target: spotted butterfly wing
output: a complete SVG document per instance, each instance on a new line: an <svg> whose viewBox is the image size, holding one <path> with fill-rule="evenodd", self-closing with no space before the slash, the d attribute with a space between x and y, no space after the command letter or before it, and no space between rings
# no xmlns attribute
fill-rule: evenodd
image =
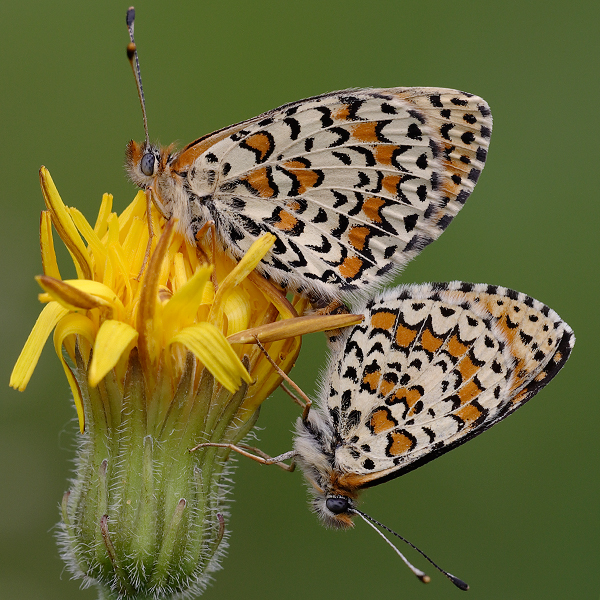
<svg viewBox="0 0 600 600"><path fill-rule="evenodd" d="M264 274L286 288L291 286L316 298L343 298L365 291L393 276L426 245L437 238L454 218L470 194L484 166L493 124L488 104L479 97L455 90L434 88L348 89L291 103L192 142L180 152L130 142L127 154L127 168L134 183L150 189L168 216L177 216L180 226L192 239L207 221L214 221L223 248L239 258L259 236L268 231L278 239L260 267Z"/></svg>
<svg viewBox="0 0 600 600"><path fill-rule="evenodd" d="M552 379L568 359L575 339L572 330L553 310L527 295L501 287L455 282L448 284L408 285L386 292L364 306L365 321L347 333L341 352L333 357L325 381L319 409L310 413L308 422L299 421L295 447L299 463L314 488L314 508L328 525L344 527L351 523L349 512L332 513L325 504L329 498L340 498L351 503L361 489L403 474L456 447L487 429L520 407Z"/></svg>

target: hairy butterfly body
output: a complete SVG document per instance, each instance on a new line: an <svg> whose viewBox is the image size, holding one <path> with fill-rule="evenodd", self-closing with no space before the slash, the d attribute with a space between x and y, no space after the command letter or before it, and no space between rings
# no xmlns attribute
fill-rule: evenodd
<svg viewBox="0 0 600 600"><path fill-rule="evenodd" d="M132 182L149 191L166 218L178 218L178 226L192 241L206 222L213 221L221 247L238 259L258 237L268 231L278 238L259 268L264 275L281 285L324 300L343 299L364 293L392 277L423 248L438 237L456 215L474 188L486 160L493 120L487 103L477 96L444 88L394 88L386 89L356 89L334 92L288 104L198 139L180 151L132 141L128 144L126 166Z"/></svg>
<svg viewBox="0 0 600 600"><path fill-rule="evenodd" d="M365 322L348 330L341 351L333 356L326 374L318 409L312 409L304 422L299 418L293 452L308 481L313 497L313 509L327 526L342 527L352 526L356 498L361 490L406 473L467 441L506 417L526 402L552 379L568 359L575 340L572 330L553 310L524 294L502 287L455 282L447 284L406 285L384 293L364 305Z"/></svg>

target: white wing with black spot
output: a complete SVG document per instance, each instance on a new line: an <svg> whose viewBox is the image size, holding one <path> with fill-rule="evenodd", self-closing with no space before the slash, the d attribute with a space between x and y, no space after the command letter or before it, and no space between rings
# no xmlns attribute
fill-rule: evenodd
<svg viewBox="0 0 600 600"><path fill-rule="evenodd" d="M291 103L197 141L187 147L173 162L173 170L184 174L186 191L191 201L191 221L194 235L208 219L213 219L223 244L234 256L241 256L260 235L270 231L278 240L261 267L264 273L285 287L291 286L326 299L360 295L394 275L427 244L439 237L470 195L484 166L493 123L487 103L479 97L454 90L432 88L350 89Z"/></svg>
<svg viewBox="0 0 600 600"><path fill-rule="evenodd" d="M516 410L551 380L567 361L575 340L572 330L555 312L527 295L497 286L454 282L449 284L407 285L385 293L365 305L365 322L353 328L347 336L342 351L332 359L320 404L323 418L334 433L335 442L331 450L336 473L356 475L352 484L358 487L375 484L413 469L477 435Z"/></svg>

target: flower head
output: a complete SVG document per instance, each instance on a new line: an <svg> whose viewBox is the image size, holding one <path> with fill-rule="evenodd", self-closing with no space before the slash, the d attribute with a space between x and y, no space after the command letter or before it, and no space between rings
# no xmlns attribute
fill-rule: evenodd
<svg viewBox="0 0 600 600"><path fill-rule="evenodd" d="M44 274L38 278L44 307L13 370L10 385L21 390L28 384L45 341L53 331L54 346L72 390L82 435L76 476L63 500L60 543L70 570L86 584L98 584L105 598L168 598L201 590L224 547L228 448L206 447L194 454L187 451L200 442L238 443L253 428L261 403L280 382L281 377L254 342L259 337L281 370L289 372L298 354L303 333L337 327L360 320L347 316L303 316L309 302L298 295L291 300L253 270L276 239L268 233L257 241L238 263L217 246L209 228L199 234L194 246L178 233L173 221L165 222L141 192L119 216L112 211L112 196L105 194L94 227L74 208L65 207L46 168L41 168L40 179L47 210L41 214L40 239ZM77 278L62 280L54 249L52 225L65 244L74 262Z"/></svg>
<svg viewBox="0 0 600 600"><path fill-rule="evenodd" d="M55 347L72 389L82 432L85 422L83 399L72 370L64 359L62 347L75 363L76 345L88 369L88 384L94 388L112 369L122 385L131 350L136 347L145 376L152 380L160 370L165 371L173 388L181 378L188 350L211 372L223 387L232 392L244 381L249 384L256 380L250 372L263 370L268 363L258 350L241 344L234 349L226 338L253 325L275 321L278 317L289 318L302 314L308 303L299 297L292 306L280 292L253 274L253 269L274 242L273 236L264 235L238 265L221 253L189 245L170 223L164 226L155 210L151 212L154 231L164 231L160 238L154 237L149 247L149 232L145 216L147 202L142 191L120 216L112 212L112 195L104 195L94 228L78 210L64 205L47 170L42 167L40 175L47 211L42 212L40 236L44 274L37 279L45 292L39 299L46 304L17 362L11 378L10 385L23 391L31 376L45 340L53 330ZM66 245L73 259L78 278L74 280L61 280L53 244L52 223ZM289 370L299 350L300 338L282 341L272 354L281 357L284 370ZM278 382L274 379L254 390L246 408L256 408ZM240 360L245 354L249 355L249 373Z"/></svg>

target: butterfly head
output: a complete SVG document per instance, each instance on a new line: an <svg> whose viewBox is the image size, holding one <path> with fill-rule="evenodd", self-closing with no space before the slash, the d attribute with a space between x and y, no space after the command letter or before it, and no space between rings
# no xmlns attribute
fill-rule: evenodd
<svg viewBox="0 0 600 600"><path fill-rule="evenodd" d="M349 490L331 489L327 490L319 487L314 480L308 479L314 488L310 490L312 497L311 505L313 512L315 512L325 527L335 529L347 529L354 526L353 518L355 514L354 509L357 493Z"/></svg>
<svg viewBox="0 0 600 600"><path fill-rule="evenodd" d="M132 140L128 144L126 150L126 169L131 180L142 189L146 189L152 186L155 182L156 178L161 176L166 170L169 157L169 149L164 149L152 144L144 142L139 144Z"/></svg>
<svg viewBox="0 0 600 600"><path fill-rule="evenodd" d="M326 494L321 498L315 497L313 503L314 508L321 519L325 526L332 528L347 528L355 526L352 520L353 514L354 501L350 497L342 495L332 495Z"/></svg>

